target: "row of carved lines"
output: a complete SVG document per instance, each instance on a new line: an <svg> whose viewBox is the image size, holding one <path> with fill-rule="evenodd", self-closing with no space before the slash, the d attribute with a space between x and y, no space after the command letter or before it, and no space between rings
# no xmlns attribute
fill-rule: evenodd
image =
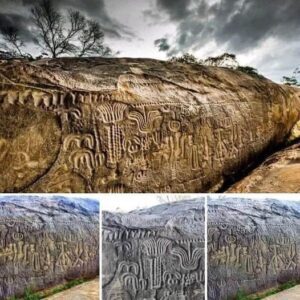
<svg viewBox="0 0 300 300"><path fill-rule="evenodd" d="M46 93L45 90L34 87L28 87L36 91L40 98L44 97L49 99L51 97L59 99L61 103L68 96L75 98L81 97L85 100L87 97L91 102L102 101L111 101L134 100L129 94L123 94L116 92L115 96L111 91L88 91L74 90L65 92L57 90L51 90ZM242 103L250 104L241 100L243 99L225 99L224 97L224 101L220 101L221 99L219 98L214 101L211 99L207 99L207 101L200 104L196 104L192 105L201 107L206 105L209 106L212 104L216 105L231 104L236 105L238 100ZM12 96L12 101L14 102L20 99L15 95L17 94L20 96L22 92L18 91L1 91L0 96ZM160 102L148 102L144 104L132 104L133 106L154 105L158 105ZM180 102L170 101L171 102L164 102L164 105L176 105L183 104ZM22 100L26 101L27 99L32 100L34 91L27 91L32 93L28 95ZM42 92L44 93L43 95L39 94ZM128 96L123 98L122 96ZM180 100L176 98L177 101ZM19 102L23 104L25 103ZM35 96L38 97L38 95ZM80 102L80 100L77 101Z"/></svg>
<svg viewBox="0 0 300 300"><path fill-rule="evenodd" d="M51 222L47 223L45 223L40 221L28 222L30 221L15 220L17 221L12 221L17 224L21 224L25 226L33 226L29 224L41 224L45 225L50 224L52 225L53 223L58 224L86 224L84 223L91 224L92 227L91 221L84 221L74 220L73 222L69 221L65 221L51 220ZM13 225L7 224L7 221L2 219L0 222L1 225L7 225L8 227L12 227L16 224ZM97 218L93 218L96 220L92 220L98 224L99 223L100 223L98 219ZM11 222L11 219L7 219L9 223ZM0 217L1 219L1 215Z"/></svg>

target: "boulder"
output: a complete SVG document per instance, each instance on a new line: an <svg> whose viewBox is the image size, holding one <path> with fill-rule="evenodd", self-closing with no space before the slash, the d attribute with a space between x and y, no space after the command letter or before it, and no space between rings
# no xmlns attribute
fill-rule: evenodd
<svg viewBox="0 0 300 300"><path fill-rule="evenodd" d="M160 205L142 210L138 210L128 213L117 213L103 212L102 235L102 275L103 299L142 300L162 299L177 300L204 300L204 268L205 264L204 249L204 199L198 199L188 200Z"/></svg>
<svg viewBox="0 0 300 300"><path fill-rule="evenodd" d="M300 202L280 201L271 199L259 200L235 198L229 197L212 198L208 198L208 300L224 300L237 299L238 292L248 294L259 292L272 288L289 281L296 281L300 279L300 251Z"/></svg>
<svg viewBox="0 0 300 300"><path fill-rule="evenodd" d="M33 291L46 289L76 279L87 278L94 278L99 275L99 206L98 202L86 199L76 199L60 197L16 196L0 196L0 299L8 299L23 296L27 288Z"/></svg>
<svg viewBox="0 0 300 300"><path fill-rule="evenodd" d="M265 192L272 193L296 193L300 192L300 143L298 143L274 154L265 160L260 166L256 168L247 176L228 189L227 192L232 193L261 193Z"/></svg>
<svg viewBox="0 0 300 300"><path fill-rule="evenodd" d="M6 192L195 192L218 191L227 180L236 176L254 160L286 140L291 130L300 117L300 106L299 89L276 84L266 79L253 77L239 71L222 68L167 62L149 59L99 58L62 58L58 59L44 59L32 62L16 60L1 60L0 68L0 191Z"/></svg>

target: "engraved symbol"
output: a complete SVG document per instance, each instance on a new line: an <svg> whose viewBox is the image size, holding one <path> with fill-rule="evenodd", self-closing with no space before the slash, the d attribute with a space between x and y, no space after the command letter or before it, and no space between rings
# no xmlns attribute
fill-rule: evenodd
<svg viewBox="0 0 300 300"><path fill-rule="evenodd" d="M71 265L71 260L68 254L67 255L66 247L67 243L65 242L60 242L59 245L60 251L61 251L59 255L57 260L56 265L60 267L64 270Z"/></svg>
<svg viewBox="0 0 300 300"><path fill-rule="evenodd" d="M181 247L177 247L171 250L171 253L179 258L180 262L182 268L189 271L195 270L198 266L200 262L201 256L202 258L202 249L196 247L193 251L192 248L192 244L191 242L187 242L187 250Z"/></svg>

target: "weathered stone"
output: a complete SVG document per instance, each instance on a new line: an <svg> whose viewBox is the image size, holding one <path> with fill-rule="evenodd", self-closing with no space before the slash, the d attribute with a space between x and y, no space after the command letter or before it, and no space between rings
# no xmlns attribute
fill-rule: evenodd
<svg viewBox="0 0 300 300"><path fill-rule="evenodd" d="M288 201L279 201L270 199L262 200L257 200L228 197L218 199L208 198L208 299L212 300L235 299L239 291L249 294L265 290L286 282L300 279L300 203Z"/></svg>
<svg viewBox="0 0 300 300"><path fill-rule="evenodd" d="M98 202L86 199L80 199L72 200L72 198L54 197L50 198L30 196L1 196L0 201L0 299L7 299L13 296L22 296L27 288L35 291L40 290L78 278L93 278L99 275L99 206Z"/></svg>
<svg viewBox="0 0 300 300"><path fill-rule="evenodd" d="M232 186L227 192L236 193L254 193L258 192L279 193L296 193L300 192L300 142L269 157L266 161L247 176L239 182Z"/></svg>
<svg viewBox="0 0 300 300"><path fill-rule="evenodd" d="M295 123L299 120L300 108L299 89L278 85L267 80L254 78L243 73L229 69L172 63L148 59L61 58L31 62L25 61L1 60L0 68L0 191L52 192L194 192L218 190L226 178L234 176L260 155L286 139Z"/></svg>
<svg viewBox="0 0 300 300"><path fill-rule="evenodd" d="M292 129L291 132L291 136L290 134L289 140L290 142L300 139L300 121L298 121Z"/></svg>
<svg viewBox="0 0 300 300"><path fill-rule="evenodd" d="M173 300L204 300L204 268L205 264L204 251L204 199L196 199L177 202L161 205L148 209L134 211L126 214L103 212L102 255L102 270L103 300L119 299L126 300L148 300L157 299L162 300L166 299Z"/></svg>

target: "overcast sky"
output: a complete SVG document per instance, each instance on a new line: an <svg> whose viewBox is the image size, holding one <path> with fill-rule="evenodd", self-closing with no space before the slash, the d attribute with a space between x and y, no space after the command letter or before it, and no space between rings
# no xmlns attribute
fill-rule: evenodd
<svg viewBox="0 0 300 300"><path fill-rule="evenodd" d="M90 18L97 19L101 24L106 35L105 42L115 51L120 51L119 57L147 57L163 59L186 52L192 53L199 58L218 55L227 52L235 53L241 65L249 65L258 69L260 73L276 81L280 81L283 75L291 75L294 69L300 65L300 0L53 0L58 8L64 11L71 8L79 10ZM21 29L23 37L30 41L33 37L29 11L29 6L36 2L35 0L0 0L0 27L11 23L15 24Z"/></svg>

